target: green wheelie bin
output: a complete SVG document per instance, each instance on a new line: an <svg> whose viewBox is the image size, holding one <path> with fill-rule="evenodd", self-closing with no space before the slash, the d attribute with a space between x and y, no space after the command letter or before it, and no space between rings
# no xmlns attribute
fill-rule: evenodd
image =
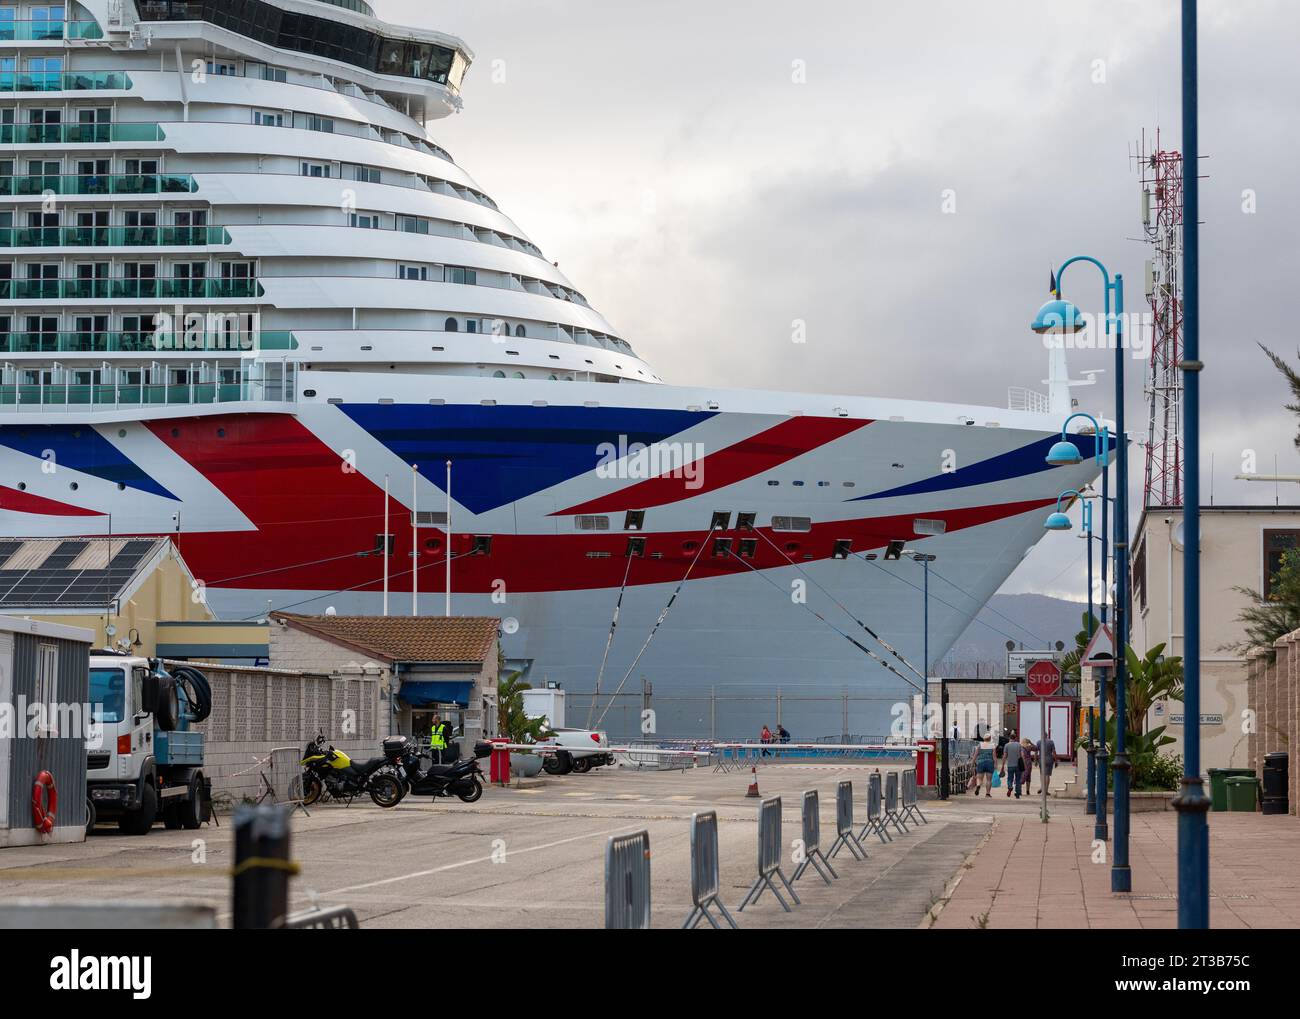
<svg viewBox="0 0 1300 1019"><path fill-rule="evenodd" d="M1258 800L1258 780L1254 774L1229 776L1225 778L1226 809L1230 811L1243 812L1256 812Z"/></svg>

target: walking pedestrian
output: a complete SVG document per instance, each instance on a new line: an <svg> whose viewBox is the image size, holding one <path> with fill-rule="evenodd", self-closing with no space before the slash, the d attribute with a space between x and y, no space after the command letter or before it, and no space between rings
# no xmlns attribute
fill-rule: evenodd
<svg viewBox="0 0 1300 1019"><path fill-rule="evenodd" d="M1023 782L1025 795L1032 795L1031 781L1033 768L1033 758L1037 751L1027 734L1021 739L1023 769L1024 771Z"/></svg>
<svg viewBox="0 0 1300 1019"><path fill-rule="evenodd" d="M1020 798L1022 781L1024 770L1024 756L1022 744L1014 738L1014 731L1004 750L1004 773L1007 798L1011 797L1014 789L1015 798Z"/></svg>
<svg viewBox="0 0 1300 1019"><path fill-rule="evenodd" d="M971 761L974 766L976 782L975 793L977 797L982 787L986 797L991 797L992 776L995 770L995 757L996 743L990 731L975 748L972 754Z"/></svg>
<svg viewBox="0 0 1300 1019"><path fill-rule="evenodd" d="M1050 792L1051 779L1055 763L1056 750L1054 742L1049 735L1044 735L1039 745L1040 773L1040 783Z"/></svg>
<svg viewBox="0 0 1300 1019"><path fill-rule="evenodd" d="M771 756L769 751L765 746L772 743L773 735L768 725L764 724L760 734L760 742L765 745L761 751L761 757L766 757Z"/></svg>

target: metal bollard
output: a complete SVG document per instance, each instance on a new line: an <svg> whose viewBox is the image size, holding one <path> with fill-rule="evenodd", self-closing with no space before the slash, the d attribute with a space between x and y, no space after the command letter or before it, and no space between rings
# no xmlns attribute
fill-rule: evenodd
<svg viewBox="0 0 1300 1019"><path fill-rule="evenodd" d="M745 906L757 901L765 888L770 888L786 912L791 911L772 880L773 875L778 877L797 906L800 902L792 886L781 870L781 800L779 796L762 801L760 806L758 840L758 878L746 894L737 910L742 912Z"/></svg>
<svg viewBox="0 0 1300 1019"><path fill-rule="evenodd" d="M881 776L878 771L869 776L868 787L868 797L867 820L858 836L860 840L866 838L869 833L875 833L882 843L892 842L892 837L883 823L883 814Z"/></svg>
<svg viewBox="0 0 1300 1019"><path fill-rule="evenodd" d="M885 778L884 810L883 819L886 824L891 823L902 833L910 832L899 816L899 776L897 772L890 772Z"/></svg>
<svg viewBox="0 0 1300 1019"><path fill-rule="evenodd" d="M853 802L853 790L851 781L845 780L839 782L837 787L836 812L837 837L830 850L828 856L833 859L841 849L847 846L850 852L856 859L867 860L867 855L858 838L854 833Z"/></svg>
<svg viewBox="0 0 1300 1019"><path fill-rule="evenodd" d="M720 898L720 883L717 815L714 811L693 813L691 820L691 877L694 908L683 925L683 929L691 929L697 926L702 919L707 919L714 929L720 929L720 925L708 908L714 904L731 928L736 929L737 925Z"/></svg>
<svg viewBox="0 0 1300 1019"><path fill-rule="evenodd" d="M820 850L820 818L819 797L816 790L804 791L802 803L802 833L804 857L795 870L792 880L797 881L811 864L827 885L831 885L831 878L838 879L838 875Z"/></svg>
<svg viewBox="0 0 1300 1019"><path fill-rule="evenodd" d="M287 807L271 805L240 805L234 812L235 838L235 859L232 900L232 925L234 929L277 929L283 927L288 911L288 882L294 867L289 857L290 834Z"/></svg>
<svg viewBox="0 0 1300 1019"><path fill-rule="evenodd" d="M632 834L610 837L607 844L605 862L605 929L649 929L651 916L650 845L647 831L643 830Z"/></svg>

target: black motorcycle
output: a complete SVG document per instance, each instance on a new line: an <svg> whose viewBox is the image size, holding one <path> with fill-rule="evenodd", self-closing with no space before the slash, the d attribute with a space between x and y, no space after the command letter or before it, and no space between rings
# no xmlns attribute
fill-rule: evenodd
<svg viewBox="0 0 1300 1019"><path fill-rule="evenodd" d="M324 797L349 803L357 796L368 793L375 804L384 808L396 806L403 796L404 790L401 782L389 767L391 763L387 755L371 759L363 764L354 764L345 753L325 744L325 738L322 731L306 748L301 763L304 769L302 777L304 805L311 805Z"/></svg>
<svg viewBox="0 0 1300 1019"><path fill-rule="evenodd" d="M431 753L420 749L405 736L393 736L384 740L383 747L386 760L399 770L406 794L448 797L454 796L467 803L476 802L483 794L482 774L478 761L491 753L491 745L486 743L476 744L474 756L447 764L433 764ZM421 764L426 759L431 762L426 768Z"/></svg>

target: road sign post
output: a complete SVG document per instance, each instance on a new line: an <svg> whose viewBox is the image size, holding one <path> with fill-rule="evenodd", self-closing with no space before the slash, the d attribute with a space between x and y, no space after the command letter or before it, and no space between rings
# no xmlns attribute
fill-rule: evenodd
<svg viewBox="0 0 1300 1019"><path fill-rule="evenodd" d="M1046 777L1047 773L1046 760L1049 740L1047 728L1046 699L1059 691L1061 684L1061 671L1056 662L1049 660L1039 660L1027 665L1025 676L1028 691L1039 699L1040 709L1040 752L1039 757L1041 794L1042 798L1041 819L1046 824L1049 820Z"/></svg>

